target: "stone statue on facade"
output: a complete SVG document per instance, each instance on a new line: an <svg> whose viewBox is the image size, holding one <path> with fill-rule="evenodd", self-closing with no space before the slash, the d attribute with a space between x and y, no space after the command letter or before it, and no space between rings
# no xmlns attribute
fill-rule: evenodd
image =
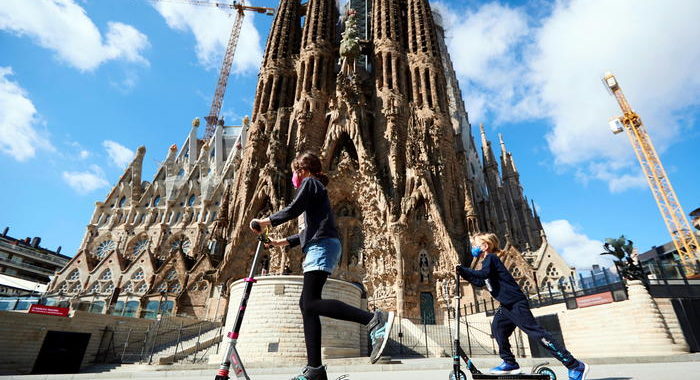
<svg viewBox="0 0 700 380"><path fill-rule="evenodd" d="M428 283L429 281L429 273L430 275L429 263L427 255L427 252L424 250L420 252L419 259L419 265L420 279L422 283Z"/></svg>
<svg viewBox="0 0 700 380"><path fill-rule="evenodd" d="M341 57L341 73L348 75L354 74L356 70L356 60L360 53L359 35L357 26L356 11L352 9L349 9L344 23L345 29L342 35L339 52Z"/></svg>

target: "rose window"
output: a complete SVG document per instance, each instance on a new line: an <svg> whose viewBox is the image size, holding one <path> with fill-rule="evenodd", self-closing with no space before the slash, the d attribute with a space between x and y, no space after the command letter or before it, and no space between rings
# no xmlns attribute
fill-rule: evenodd
<svg viewBox="0 0 700 380"><path fill-rule="evenodd" d="M132 253L135 257L136 256L142 253L147 249L149 241L147 239L143 239L136 242L133 247Z"/></svg>
<svg viewBox="0 0 700 380"><path fill-rule="evenodd" d="M108 240L100 243L96 249L96 253L97 257L102 258L108 254L116 248L116 243L112 240Z"/></svg>

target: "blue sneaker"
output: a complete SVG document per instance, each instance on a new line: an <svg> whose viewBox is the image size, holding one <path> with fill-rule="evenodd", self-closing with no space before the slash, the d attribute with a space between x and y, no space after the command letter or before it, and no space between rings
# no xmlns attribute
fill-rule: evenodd
<svg viewBox="0 0 700 380"><path fill-rule="evenodd" d="M490 369L489 372L491 374L501 375L508 374L520 374L522 371L517 363L511 363L503 362L498 366Z"/></svg>
<svg viewBox="0 0 700 380"><path fill-rule="evenodd" d="M568 371L569 380L585 380L587 377L590 367L586 364L580 361L578 361L578 366L575 368Z"/></svg>

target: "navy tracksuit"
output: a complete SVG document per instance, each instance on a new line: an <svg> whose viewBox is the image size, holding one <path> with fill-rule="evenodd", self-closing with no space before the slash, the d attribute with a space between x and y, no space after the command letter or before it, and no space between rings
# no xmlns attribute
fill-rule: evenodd
<svg viewBox="0 0 700 380"><path fill-rule="evenodd" d="M530 310L527 298L522 291L512 276L498 257L494 254L489 253L484 258L481 269L477 270L462 266L457 267L461 277L474 285L481 287L485 285L494 298L499 301L500 306L496 312L491 326L493 335L499 346L499 355L505 362L515 363L515 357L511 351L508 339L517 326L529 336L537 340L549 351L568 368L575 368L579 362L564 348L557 342L536 321Z"/></svg>

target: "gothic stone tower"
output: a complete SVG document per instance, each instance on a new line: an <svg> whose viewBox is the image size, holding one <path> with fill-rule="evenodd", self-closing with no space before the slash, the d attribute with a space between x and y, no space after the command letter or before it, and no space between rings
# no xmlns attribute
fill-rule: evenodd
<svg viewBox="0 0 700 380"><path fill-rule="evenodd" d="M450 121L444 69L432 13L427 0L375 0L372 7L371 38L361 44L361 52L371 57L369 69L354 64L355 55L339 55L341 27L335 0L311 0L302 6L298 0L281 0L268 41L259 79L248 142L232 187L231 202L228 212L228 247L217 276L220 281L229 282L243 276L252 259L255 238L247 228L248 220L277 211L293 198L289 166L297 152L309 150L319 153L331 180L328 189L342 236L343 256L335 276L365 286L371 306L396 310L404 316L432 318L437 303L441 303L440 282L451 278L460 251L465 253L468 239L467 214L473 209L467 183L465 155L457 148L460 143ZM302 254L298 248L274 250L266 262L271 273L281 273L286 266L296 273L300 273ZM282 235L295 231L295 225L274 232ZM358 43L344 34L342 43Z"/></svg>

